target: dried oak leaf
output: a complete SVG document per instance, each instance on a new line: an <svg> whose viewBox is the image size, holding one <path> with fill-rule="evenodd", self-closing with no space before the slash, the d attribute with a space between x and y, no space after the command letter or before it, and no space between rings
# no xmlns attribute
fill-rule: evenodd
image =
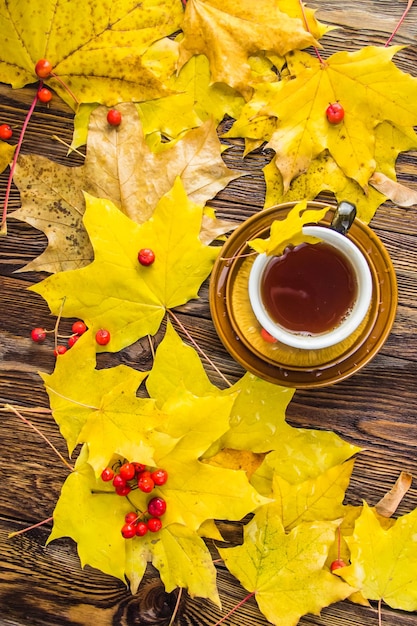
<svg viewBox="0 0 417 626"><path fill-rule="evenodd" d="M81 318L94 334L101 328L105 328L111 333L111 341L102 349L114 352L126 347L145 335L153 335L157 332L167 309L182 305L192 298L197 298L199 288L209 274L220 248L206 246L199 238L203 211L201 207L191 202L186 195L180 180L177 179L172 190L160 200L151 218L140 225L129 219L108 200L95 199L88 195L84 222L94 250L94 260L88 265L80 269L56 273L29 288L46 299L52 312L57 316L61 310L64 316ZM151 248L155 254L155 262L149 266L142 266L138 261L138 252L143 248Z"/></svg>
<svg viewBox="0 0 417 626"><path fill-rule="evenodd" d="M330 604L345 599L353 592L350 586L323 569L329 549L334 540L336 528L339 522L314 521L300 523L287 534L279 518L268 505L261 508L245 528L243 545L231 548L220 548L219 552L229 570L241 583L247 591L254 593L260 610L269 622L278 626L296 626L302 616L308 613L319 614L322 608Z"/></svg>
<svg viewBox="0 0 417 626"><path fill-rule="evenodd" d="M391 59L400 48L395 46L379 48L370 46L355 52L337 52L323 63L304 52L296 51L288 60L290 79L262 86L262 104L269 93L269 102L261 107L260 114L267 114L278 118L277 128L266 146L276 151L274 162L282 174L284 191L287 191L293 179L308 168L311 162L327 149L346 177L354 180L366 190L369 179L375 169L375 128L384 121L400 128L411 128L417 124L417 79L399 70ZM329 124L325 111L329 104L337 101L343 106L345 113L343 121L338 124Z"/></svg>
<svg viewBox="0 0 417 626"><path fill-rule="evenodd" d="M195 54L205 54L209 60L213 82L222 82L234 88L248 99L253 91L250 86L251 70L248 57L262 51L269 51L282 55L297 48L304 48L317 43L313 36L306 29L302 20L297 17L291 17L279 8L276 0L261 0L257 2L250 0L188 0L182 26L184 38L180 43L179 69Z"/></svg>
<svg viewBox="0 0 417 626"><path fill-rule="evenodd" d="M364 597L370 600L382 600L392 608L413 611L417 611L417 587L415 573L417 566L417 510L398 518L393 525L387 528L383 527L375 512L365 502L361 514L356 521L353 535L346 537L351 553L351 565L340 570L340 576L350 584L358 588Z"/></svg>
<svg viewBox="0 0 417 626"><path fill-rule="evenodd" d="M180 28L183 15L181 4L176 0L145 0L139 3L133 0L103 0L97 3L74 0L64 3L53 0L23 0L17 3L0 0L0 29L4 34L0 55L0 81L18 88L36 81L35 64L42 58L50 61L54 72L68 86L79 102L96 102L109 105L132 100L142 101L158 97L167 91L156 75L142 63L141 57L152 43L175 32ZM52 88L74 109L76 103L59 81L52 76L45 81Z"/></svg>
<svg viewBox="0 0 417 626"><path fill-rule="evenodd" d="M96 197L109 199L126 215L138 223L142 223L151 216L159 199L171 189L177 176L181 177L185 189L191 200L202 205L230 182L245 172L235 172L226 167L221 157L221 146L213 122L208 121L158 152L154 152L146 145L136 105L126 103L118 106L123 115L123 124L116 129L108 125L106 118L107 110L103 107L96 108L92 114L90 120L86 159L84 166L69 168L37 155L20 157L15 173L14 180L21 194L22 207L13 213L13 217L26 221L46 234L48 238L48 246L42 254L27 265L21 271L29 270L55 272L76 269L84 266L93 258L92 249L82 219L85 209L84 191ZM208 225L220 228L216 233L226 233L234 225L208 219Z"/></svg>

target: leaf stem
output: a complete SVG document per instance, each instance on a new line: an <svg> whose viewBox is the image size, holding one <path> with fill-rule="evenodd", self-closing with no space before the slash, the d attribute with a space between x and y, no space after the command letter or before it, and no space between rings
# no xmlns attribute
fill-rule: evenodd
<svg viewBox="0 0 417 626"><path fill-rule="evenodd" d="M410 10L414 0L408 0L407 6L404 10L404 11L397 24L392 33L388 39L385 44L386 48L391 42L394 37L398 31L404 20L409 11Z"/></svg>
<svg viewBox="0 0 417 626"><path fill-rule="evenodd" d="M7 407L24 422L24 423L32 428L52 449L60 459L67 467L71 472L75 470L74 469L52 443L34 424L28 420L12 405L8 405L4 405Z"/></svg>
<svg viewBox="0 0 417 626"><path fill-rule="evenodd" d="M79 100L77 99L75 95L62 79L57 75L54 72L50 72L50 77L54 78L67 92L73 99L78 107L80 104Z"/></svg>
<svg viewBox="0 0 417 626"><path fill-rule="evenodd" d="M223 617L212 626L218 626L224 622L227 619L238 609L253 596L255 595L255 592L251 592L237 604Z"/></svg>
<svg viewBox="0 0 417 626"><path fill-rule="evenodd" d="M46 390L50 391L55 394L59 397L69 402L88 409L97 411L100 410L96 407L85 404L75 400L67 397L62 394L61 394L51 387L47 385L45 385Z"/></svg>
<svg viewBox="0 0 417 626"><path fill-rule="evenodd" d="M57 141L73 152L77 153L77 154L85 159L86 157L87 156L77 149L73 148L71 148L70 144L69 144L63 140L63 139L56 135L52 135L51 138Z"/></svg>
<svg viewBox="0 0 417 626"><path fill-rule="evenodd" d="M299 0L299 3L302 14L305 27L307 31L311 34L311 30L309 26L304 6L302 0ZM317 57L319 61L322 66L323 66L327 65L321 56L317 47L313 45L313 48Z"/></svg>
<svg viewBox="0 0 417 626"><path fill-rule="evenodd" d="M210 358L200 347L190 334L189 332L181 322L177 316L169 309L167 309L168 314L170 315L181 329L192 344L207 361L212 367L221 377L226 383L230 387L232 386L232 382L231 384L224 375L214 363Z"/></svg>
<svg viewBox="0 0 417 626"><path fill-rule="evenodd" d="M0 235L7 235L7 212L11 189L12 180L20 151L25 133L29 122L38 101L38 89L27 114L24 121L17 145L14 154L13 160L11 165L7 184L4 204L1 224L0 231ZM41 88L43 84L41 80L39 88Z"/></svg>
<svg viewBox="0 0 417 626"><path fill-rule="evenodd" d="M43 525L53 520L53 516L50 516L52 517L47 518L42 521L25 528L15 532L9 533L8 537L9 539L19 535L27 532Z"/></svg>

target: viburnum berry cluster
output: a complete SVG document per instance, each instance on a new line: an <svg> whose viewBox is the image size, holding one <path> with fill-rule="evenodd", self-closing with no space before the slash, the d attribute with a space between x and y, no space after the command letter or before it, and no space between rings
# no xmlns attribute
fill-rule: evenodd
<svg viewBox="0 0 417 626"><path fill-rule="evenodd" d="M125 461L123 463L119 462L112 467L106 467L101 474L101 479L105 482L111 481L116 493L121 496L128 496L132 490L138 489L147 494L152 492L155 487L159 487L165 484L168 479L168 475L167 471L161 468L157 468L153 469L141 463ZM122 527L121 532L124 538L132 538L135 536L144 536L148 531L153 532L159 531L162 527L162 522L160 518L163 516L166 510L166 502L161 496L154 496L148 501L146 511L131 511L125 517L125 522Z"/></svg>
<svg viewBox="0 0 417 626"><path fill-rule="evenodd" d="M72 334L67 336L57 334L57 327L51 330L40 327L33 328L31 332L31 338L36 343L42 343L46 338L48 334L55 334L55 347L54 352L55 356L62 355L77 342L81 335L85 333L87 329L87 327L83 321L79 320L72 324ZM67 345L58 345L57 341L62 338L67 339Z"/></svg>

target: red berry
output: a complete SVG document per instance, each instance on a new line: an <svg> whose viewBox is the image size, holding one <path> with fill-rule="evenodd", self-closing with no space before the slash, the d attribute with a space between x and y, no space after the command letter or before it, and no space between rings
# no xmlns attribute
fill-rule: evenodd
<svg viewBox="0 0 417 626"><path fill-rule="evenodd" d="M341 568L346 567L346 563L341 559L336 559L331 563L330 568L331 572Z"/></svg>
<svg viewBox="0 0 417 626"><path fill-rule="evenodd" d="M133 464L135 467L135 471L137 475L144 471L146 467L144 464L136 462L133 462Z"/></svg>
<svg viewBox="0 0 417 626"><path fill-rule="evenodd" d="M126 486L116 487L115 490L118 496L127 496L131 491L131 487L128 485L124 485Z"/></svg>
<svg viewBox="0 0 417 626"><path fill-rule="evenodd" d="M149 531L154 532L158 532L162 527L162 523L160 519L156 517L151 517L147 522L147 526Z"/></svg>
<svg viewBox="0 0 417 626"><path fill-rule="evenodd" d="M77 321L73 323L72 328L72 332L78 335L82 335L87 329L87 327L83 321Z"/></svg>
<svg viewBox="0 0 417 626"><path fill-rule="evenodd" d="M338 124L343 120L344 116L344 110L342 106L338 101L329 105L326 110L326 115L329 123L334 124Z"/></svg>
<svg viewBox="0 0 417 626"><path fill-rule="evenodd" d="M48 89L44 87L38 90L38 98L41 102L46 103L50 102L52 98L52 92Z"/></svg>
<svg viewBox="0 0 417 626"><path fill-rule="evenodd" d="M144 522L138 522L136 526L136 535L139 536L144 536L148 531L148 527L146 523Z"/></svg>
<svg viewBox="0 0 417 626"><path fill-rule="evenodd" d="M43 342L45 340L46 336L46 330L42 328L34 328L31 332L31 337L34 342L39 343Z"/></svg>
<svg viewBox="0 0 417 626"><path fill-rule="evenodd" d="M110 332L105 329L101 329L97 331L96 336L96 341L98 344L103 346L108 344L110 340Z"/></svg>
<svg viewBox="0 0 417 626"><path fill-rule="evenodd" d="M65 354L67 350L67 347L62 345L58 345L54 350L54 354L57 358L57 356Z"/></svg>
<svg viewBox="0 0 417 626"><path fill-rule="evenodd" d="M120 468L119 472L121 477L126 481L128 481L134 478L136 472L133 463L124 463Z"/></svg>
<svg viewBox="0 0 417 626"><path fill-rule="evenodd" d="M113 485L116 489L120 487L125 487L126 485L126 481L123 477L118 474L114 476L113 481Z"/></svg>
<svg viewBox="0 0 417 626"><path fill-rule="evenodd" d="M127 539L129 538L133 538L136 534L136 525L127 523L122 527L121 532L123 537Z"/></svg>
<svg viewBox="0 0 417 626"><path fill-rule="evenodd" d="M3 124L1 125L0 126L0 139L5 140L7 140L11 138L13 134L12 128L7 124Z"/></svg>
<svg viewBox="0 0 417 626"><path fill-rule="evenodd" d="M112 126L119 126L122 120L122 116L120 112L116 109L110 109L107 115L107 122Z"/></svg>
<svg viewBox="0 0 417 626"><path fill-rule="evenodd" d="M154 483L151 477L149 472L143 472L139 475L137 485L138 483L138 488L145 493L150 493L153 489L154 487Z"/></svg>
<svg viewBox="0 0 417 626"><path fill-rule="evenodd" d="M166 483L168 478L168 474L166 470L162 469L157 469L151 473L151 477L155 484L155 485L160 486Z"/></svg>
<svg viewBox="0 0 417 626"><path fill-rule="evenodd" d="M128 524L132 524L137 522L138 518L138 516L136 512L133 511L128 513L125 516L125 522Z"/></svg>
<svg viewBox="0 0 417 626"><path fill-rule="evenodd" d="M35 67L35 71L37 76L42 79L49 77L52 71L52 65L48 60L44 59L40 59L36 64Z"/></svg>
<svg viewBox="0 0 417 626"><path fill-rule="evenodd" d="M108 482L114 479L114 472L112 468L108 467L107 467L102 471L101 475L101 479L105 482Z"/></svg>
<svg viewBox="0 0 417 626"><path fill-rule="evenodd" d="M138 256L138 260L141 265L146 266L153 264L155 257L154 251L148 248L144 248L139 251Z"/></svg>
<svg viewBox="0 0 417 626"><path fill-rule="evenodd" d="M160 517L165 514L166 508L166 503L164 499L160 497L154 497L149 501L148 506L148 513L153 517Z"/></svg>
<svg viewBox="0 0 417 626"><path fill-rule="evenodd" d="M73 335L69 337L68 342L68 346L69 348L73 347L74 344L78 341L79 337L78 335Z"/></svg>
<svg viewBox="0 0 417 626"><path fill-rule="evenodd" d="M276 343L277 341L278 340L274 337L267 331L263 328L261 330L261 336L263 340L269 343Z"/></svg>

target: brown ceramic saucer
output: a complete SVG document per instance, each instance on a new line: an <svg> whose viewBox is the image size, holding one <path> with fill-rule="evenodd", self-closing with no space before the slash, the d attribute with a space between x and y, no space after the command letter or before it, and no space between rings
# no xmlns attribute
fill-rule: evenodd
<svg viewBox="0 0 417 626"><path fill-rule="evenodd" d="M315 351L291 348L278 343L270 345L260 337L260 326L252 312L247 291L247 284L250 268L254 258L253 251L246 243L250 239L269 236L269 228L274 220L283 219L296 203L292 202L275 206L255 214L234 231L225 244L213 269L210 285L210 304L213 321L219 336L231 356L249 371L266 380L289 387L308 388L327 386L345 379L360 369L373 358L382 346L391 330L395 317L397 302L397 282L391 260L381 241L369 227L358 220L354 221L347 236L353 240L367 258L371 269L374 292L373 301L366 318L354 336L334 347ZM321 209L326 204L315 202L308 202L307 209ZM335 211L329 210L321 224L330 224Z"/></svg>

